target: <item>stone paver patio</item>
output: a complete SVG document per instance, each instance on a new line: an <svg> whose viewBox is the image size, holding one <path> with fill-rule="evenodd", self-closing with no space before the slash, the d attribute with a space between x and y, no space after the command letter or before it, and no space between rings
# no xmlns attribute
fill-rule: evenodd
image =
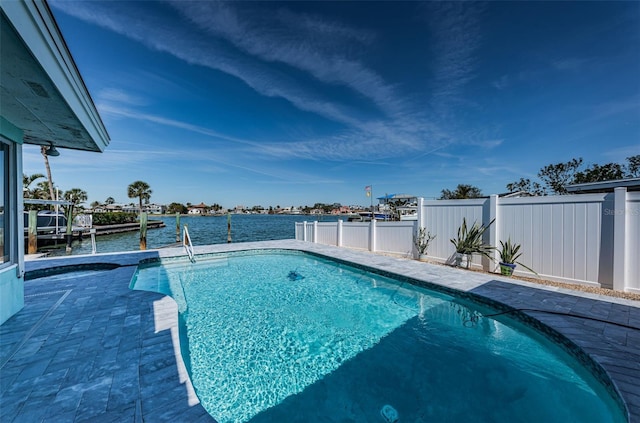
<svg viewBox="0 0 640 423"><path fill-rule="evenodd" d="M25 282L25 308L0 327L0 422L144 422L195 422L214 421L201 406L193 391L179 353L176 304L163 294L129 290L129 283L140 259L184 254L180 248L144 252L44 259L27 262L27 273L33 277ZM196 254L259 248L283 248L305 250L481 296L510 306L554 329L581 348L606 371L625 402L631 422L640 422L640 302L582 293L505 279L501 277L357 251L287 240L266 242L196 247ZM63 266L74 266L71 273Z"/></svg>

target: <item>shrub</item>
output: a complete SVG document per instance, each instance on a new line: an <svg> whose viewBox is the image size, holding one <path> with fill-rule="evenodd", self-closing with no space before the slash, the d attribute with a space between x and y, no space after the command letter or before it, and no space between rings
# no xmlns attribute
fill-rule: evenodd
<svg viewBox="0 0 640 423"><path fill-rule="evenodd" d="M129 223L133 223L137 222L137 213L113 212L107 212L103 213L93 213L93 225L98 226L120 224Z"/></svg>

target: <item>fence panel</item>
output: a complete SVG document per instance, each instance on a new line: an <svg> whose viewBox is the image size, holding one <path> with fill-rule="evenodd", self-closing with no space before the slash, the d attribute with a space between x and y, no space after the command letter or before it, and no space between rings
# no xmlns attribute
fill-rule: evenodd
<svg viewBox="0 0 640 423"><path fill-rule="evenodd" d="M520 244L522 256L518 260L535 270L541 275L552 275L559 278L593 282L598 282L600 260L603 206L608 199L606 194L589 194L591 195L517 198L500 200L498 204L498 217L497 224L498 238L503 241L510 239L512 243Z"/></svg>
<svg viewBox="0 0 640 423"><path fill-rule="evenodd" d="M342 227L342 244L344 247L369 250L369 234L370 232L369 223L361 222L343 222Z"/></svg>
<svg viewBox="0 0 640 423"><path fill-rule="evenodd" d="M376 222L376 250L382 252L412 256L414 255L413 237L416 223L415 221L401 221L399 222Z"/></svg>
<svg viewBox="0 0 640 423"><path fill-rule="evenodd" d="M449 239L457 237L457 232L465 217L468 227L475 222L483 223L483 210L488 199L475 199L473 200L436 200L424 202L422 224L426 230L437 236L430 245L427 255L445 260L448 260L455 252L455 248ZM473 264L480 264L480 258L474 258Z"/></svg>
<svg viewBox="0 0 640 423"><path fill-rule="evenodd" d="M317 222L317 239L314 241L321 244L332 245L337 245L337 222Z"/></svg>

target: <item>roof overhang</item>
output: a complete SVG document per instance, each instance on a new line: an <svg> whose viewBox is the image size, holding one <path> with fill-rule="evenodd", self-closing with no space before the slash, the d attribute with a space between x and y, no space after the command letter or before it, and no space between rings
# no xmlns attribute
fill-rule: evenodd
<svg viewBox="0 0 640 423"><path fill-rule="evenodd" d="M625 187L629 191L640 191L640 178L630 178L628 179L614 180L589 183L575 184L566 186L567 192L574 193L585 193L608 192L613 192L614 188Z"/></svg>
<svg viewBox="0 0 640 423"><path fill-rule="evenodd" d="M0 25L0 115L23 132L23 142L29 144L48 145L52 144L59 148L64 148L102 152L110 142L108 134L49 8L45 1L37 0L18 0L1 2Z"/></svg>

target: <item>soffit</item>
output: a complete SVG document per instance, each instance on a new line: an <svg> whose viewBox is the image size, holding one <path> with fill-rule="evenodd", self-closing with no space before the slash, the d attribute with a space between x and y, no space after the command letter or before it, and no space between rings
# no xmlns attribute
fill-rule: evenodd
<svg viewBox="0 0 640 423"><path fill-rule="evenodd" d="M33 2L5 2L3 6L0 25L0 113L11 123L23 130L25 143L44 145L52 143L57 147L93 151L103 151L109 141L107 133L61 36L46 5ZM38 7L46 12L44 19ZM14 19L3 13L8 11ZM55 26L53 35L50 26ZM31 44L31 49L25 40ZM46 71L42 64L47 66Z"/></svg>

